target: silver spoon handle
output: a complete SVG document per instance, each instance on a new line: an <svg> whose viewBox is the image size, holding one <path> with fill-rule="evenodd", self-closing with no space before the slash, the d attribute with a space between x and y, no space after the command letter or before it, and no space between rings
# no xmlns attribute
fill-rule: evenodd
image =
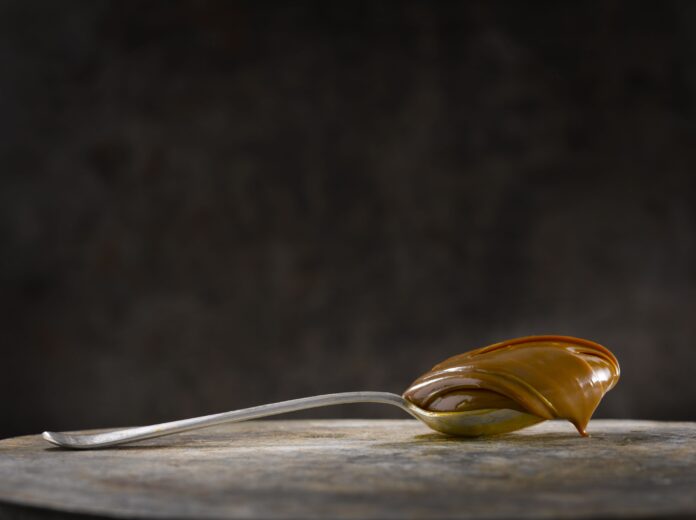
<svg viewBox="0 0 696 520"><path fill-rule="evenodd" d="M402 397L396 394L385 392L362 391L328 394L291 400L222 413L146 426L123 429L109 432L93 434L70 434L51 432L43 432L43 438L53 444L61 447L77 449L89 449L113 446L138 440L148 439L221 424L244 421L269 416L319 407L353 403L376 403L394 405L412 414Z"/></svg>

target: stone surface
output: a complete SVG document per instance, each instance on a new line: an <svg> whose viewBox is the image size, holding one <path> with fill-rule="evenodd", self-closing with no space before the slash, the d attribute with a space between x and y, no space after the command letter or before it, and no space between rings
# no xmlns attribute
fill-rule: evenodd
<svg viewBox="0 0 696 520"><path fill-rule="evenodd" d="M18 505L40 507L22 510L28 516L57 510L123 517L170 518L387 518L414 517L447 518L571 518L629 516L671 517L696 516L696 423L597 420L590 423L591 438L580 438L568 422L548 422L520 432L494 438L467 440L442 437L413 420L306 420L298 421L260 421L212 428L101 451L68 451L51 447L36 435L0 441L0 518Z"/></svg>

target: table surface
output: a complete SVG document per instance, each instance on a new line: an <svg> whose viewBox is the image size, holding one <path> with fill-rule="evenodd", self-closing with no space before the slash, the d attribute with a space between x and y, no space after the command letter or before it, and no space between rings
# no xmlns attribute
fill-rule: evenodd
<svg viewBox="0 0 696 520"><path fill-rule="evenodd" d="M696 517L696 423L596 420L590 423L591 438L581 438L569 423L552 421L504 436L475 439L453 439L432 432L415 420L301 420L293 421L258 421L228 425L97 451L70 451L51 447L37 435L0 440L0 518L17 505L35 507L23 510L25 515L58 511L122 517L165 518L390 518L413 517L444 518L575 518L627 516L670 517Z"/></svg>

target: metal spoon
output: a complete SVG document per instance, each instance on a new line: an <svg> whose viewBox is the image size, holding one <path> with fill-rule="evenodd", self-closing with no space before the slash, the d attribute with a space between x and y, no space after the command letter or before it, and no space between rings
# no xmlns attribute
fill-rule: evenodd
<svg viewBox="0 0 696 520"><path fill-rule="evenodd" d="M274 403L222 413L147 426L129 428L94 434L76 434L49 432L43 432L43 438L53 444L61 447L75 449L90 449L107 447L228 423L238 422L291 412L320 407L354 403L375 403L392 405L402 409L435 430L447 434L461 436L476 436L494 433L503 433L534 424L543 420L538 417L509 409L479 410L464 412L432 412L424 410L394 393L364 391L328 394Z"/></svg>

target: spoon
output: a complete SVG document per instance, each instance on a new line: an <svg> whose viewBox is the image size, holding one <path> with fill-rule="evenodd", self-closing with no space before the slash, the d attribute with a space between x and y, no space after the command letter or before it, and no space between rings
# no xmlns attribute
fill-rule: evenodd
<svg viewBox="0 0 696 520"><path fill-rule="evenodd" d="M470 437L511 432L551 418L564 418L572 422L583 436L587 435L585 428L601 399L618 381L620 370L615 356L603 346L580 338L547 335L516 338L451 357L416 379L402 396L393 393L365 391L328 394L286 401L201 417L95 434L79 434L44 432L42 438L60 447L80 449L101 448L227 423L237 422L313 408L350 403L377 403L399 407L434 430L449 435Z"/></svg>
<svg viewBox="0 0 696 520"><path fill-rule="evenodd" d="M232 423L314 408L336 405L356 403L375 403L391 405L400 408L437 431L447 430L456 435L469 436L484 435L494 427L498 433L501 427L508 426L516 429L543 421L538 417L509 409L491 410L479 410L468 412L431 412L422 409L397 394L372 391L358 391L321 395L285 401L222 413L146 426L129 428L94 434L77 434L50 432L44 432L42 436L47 441L59 447L75 449L87 449L102 448L228 423Z"/></svg>

